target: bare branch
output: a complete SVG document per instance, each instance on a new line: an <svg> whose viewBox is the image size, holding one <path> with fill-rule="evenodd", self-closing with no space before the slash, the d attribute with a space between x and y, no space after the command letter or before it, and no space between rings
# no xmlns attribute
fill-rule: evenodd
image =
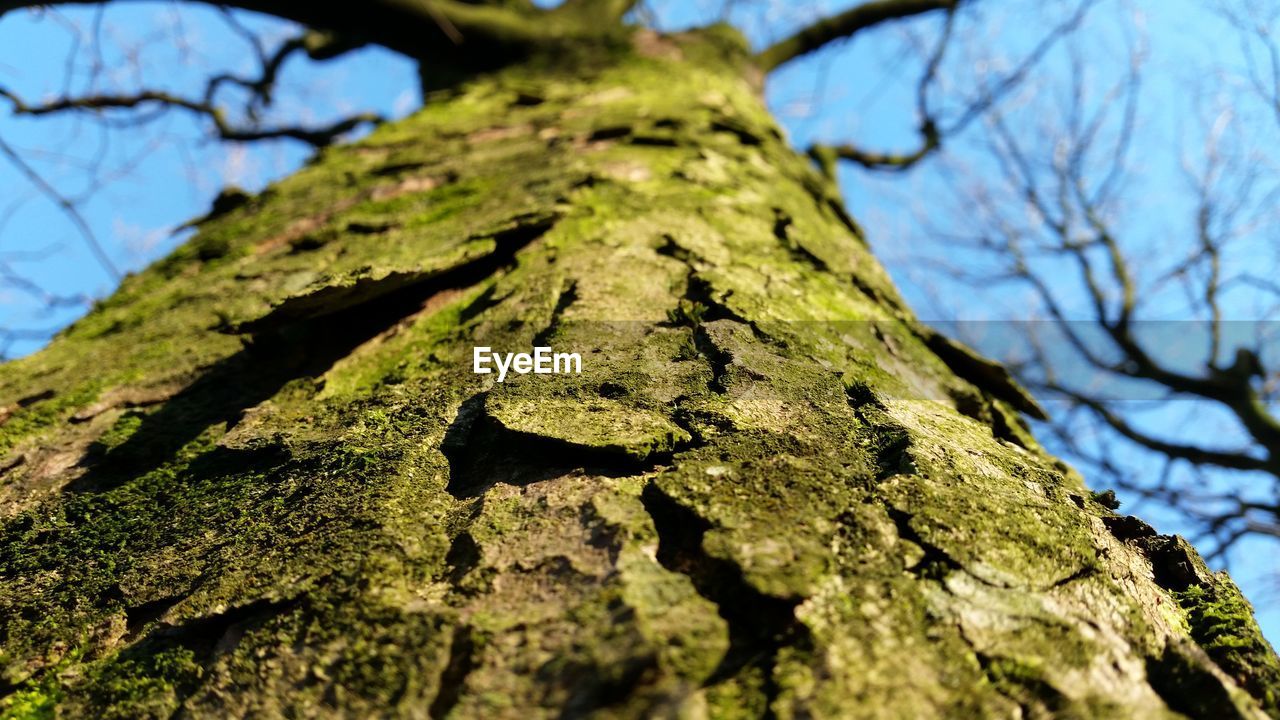
<svg viewBox="0 0 1280 720"><path fill-rule="evenodd" d="M8 90L0 87L0 96L11 101L16 115L40 116L64 112L98 112L122 109L133 109L150 105L180 109L206 118L212 122L219 138L224 140L242 142L270 139L292 139L318 147L329 145L342 136L364 124L382 122L382 117L371 113L363 113L337 121L327 126L312 128L295 127L253 128L236 127L227 120L225 111L203 100L193 100L162 91L147 91L126 95L98 95L70 98L61 98L37 105L30 105Z"/></svg>
<svg viewBox="0 0 1280 720"><path fill-rule="evenodd" d="M78 307L88 304L89 298L83 294L67 295L61 295L53 293L42 287L37 283L16 271L8 262L0 260L0 284L16 290L32 298L46 309L55 309L67 307Z"/></svg>
<svg viewBox="0 0 1280 720"><path fill-rule="evenodd" d="M68 199L51 185L6 142L0 137L0 153L50 201L62 210L73 223L90 252L101 267L113 280L118 281L121 277L121 273L105 251L94 232L85 220L74 202Z"/></svg>
<svg viewBox="0 0 1280 720"><path fill-rule="evenodd" d="M1077 391L1055 384L1048 387L1054 392L1068 398L1091 411L1120 435L1142 446L1171 458L1181 459L1199 465L1209 465L1236 470L1261 471L1275 473L1280 472L1280 459L1274 458L1260 459L1240 452L1211 450L1193 445L1162 440L1140 430L1108 408L1104 404Z"/></svg>
<svg viewBox="0 0 1280 720"><path fill-rule="evenodd" d="M487 69L552 48L558 47L568 38L580 39L607 36L620 26L617 22L603 23L594 9L597 3L574 2L550 9L539 8L530 2L472 2L465 0L364 0L356 13L349 4L332 2L306 2L299 0L197 0L207 4L257 12L296 22L312 29L331 32L383 46L411 58L427 61L446 61L455 67L473 71ZM0 17L15 10L51 5L27 0L0 0ZM97 4L103 0L64 0L58 4L76 5ZM599 0L609 7L630 7L628 3Z"/></svg>
<svg viewBox="0 0 1280 720"><path fill-rule="evenodd" d="M281 70L286 61L300 50L313 60L330 60L361 46L361 42L352 38L331 33L309 30L283 42L270 55L263 49L256 36L241 26L228 11L226 21L251 44L258 57L260 68L258 77L252 78L226 73L214 74L206 84L203 104L209 106L214 104L218 91L226 84L238 86L250 92L251 98L246 111L249 117L256 120L258 109L271 105Z"/></svg>
<svg viewBox="0 0 1280 720"><path fill-rule="evenodd" d="M1142 176L1130 170L1128 158L1140 126L1138 109L1145 44L1126 35L1130 53L1129 73L1101 95L1089 94L1087 57L1072 52L1064 105L985 113L986 151L976 172L949 185L959 189L957 214L935 235L954 254L959 246L984 253L997 267L988 273L968 255L959 272L942 270L955 280L988 287L1018 278L1039 311L1054 321L1044 327L1063 348L1050 352L1033 327L1019 333L1020 346L1030 346L1030 355L1014 367L1021 381L1048 399L1065 400L1068 409L1048 427L1060 447L1091 468L1094 479L1109 477L1131 492L1174 508L1199 526L1220 555L1248 536L1280 536L1280 420L1275 403L1280 375L1264 366L1262 331L1232 339L1226 329L1230 316L1251 312L1242 301L1268 294L1280 300L1280 288L1257 258L1269 258L1279 189L1265 139L1241 152L1218 144L1253 142L1231 119L1248 111L1240 97L1220 93L1257 94L1273 109L1271 53L1262 49L1251 82L1214 89L1218 110L1210 114L1195 162L1181 158L1191 196L1176 205L1188 209L1186 224L1170 229L1149 214L1128 218L1118 210L1152 195L1125 185ZM1170 291L1185 289L1188 312L1205 323L1204 347L1193 346L1202 363L1190 365L1179 350L1146 333L1148 319L1168 316ZM1116 389L1158 393L1149 405L1125 403L1111 393ZM1253 43L1266 42L1280 53L1269 29L1249 25ZM1248 255L1228 243L1248 237L1262 247ZM1175 398L1189 408L1183 423L1172 417ZM1160 410L1154 425L1139 416L1145 406ZM945 140L955 125L936 120ZM1154 472L1152 457L1164 459L1164 472ZM1225 424L1221 431L1210 424L1215 415ZM1043 123L1032 130L1013 122ZM1160 241L1147 241L1154 224ZM1177 328L1179 344L1189 333Z"/></svg>
<svg viewBox="0 0 1280 720"><path fill-rule="evenodd" d="M886 22L942 10L953 11L962 0L874 0L856 6L834 16L823 18L765 49L756 55L756 63L767 73L790 61L815 51L835 41L850 37L864 30Z"/></svg>
<svg viewBox="0 0 1280 720"><path fill-rule="evenodd" d="M989 111L1024 80L1058 42L1079 28L1090 10L1099 0L1082 0L1074 13L1047 33L1017 67L968 104L956 119L945 123L930 106L929 92L935 80L952 34L956 10L961 3L955 1L946 7L947 19L939 40L926 62L925 69L917 86L917 115L919 119L920 145L912 151L894 153L865 150L849 143L837 145L815 145L808 152L829 175L834 175L832 168L836 159L848 160L868 169L902 171L910 169L941 148L944 138L952 137L963 131L976 119Z"/></svg>

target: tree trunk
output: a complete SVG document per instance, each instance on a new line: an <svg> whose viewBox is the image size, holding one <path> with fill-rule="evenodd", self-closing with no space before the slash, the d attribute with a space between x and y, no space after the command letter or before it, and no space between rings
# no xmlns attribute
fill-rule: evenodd
<svg viewBox="0 0 1280 720"><path fill-rule="evenodd" d="M766 111L738 40L716 31L667 39L639 32L633 47L571 70L531 65L479 79L354 145L335 149L257 198L226 194L189 243L124 286L39 354L1 367L0 598L4 709L15 716L570 717L598 712L623 717L1277 717L1280 666L1230 579L1210 573L1188 544L1114 512L1030 437L1017 413L1037 409L1001 370L920 326L903 306L828 182L788 147ZM473 373L475 346L505 353L545 346L581 355L580 374Z"/></svg>

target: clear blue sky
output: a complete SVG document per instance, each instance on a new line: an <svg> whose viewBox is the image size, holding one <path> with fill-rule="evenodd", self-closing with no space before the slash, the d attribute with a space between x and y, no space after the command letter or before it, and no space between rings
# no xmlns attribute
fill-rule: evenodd
<svg viewBox="0 0 1280 720"><path fill-rule="evenodd" d="M185 236L173 229L205 211L212 197L228 183L255 190L297 168L310 151L290 142L232 148L204 140L205 124L176 113L139 128L101 132L97 126L72 119L19 120L0 108L0 138L19 149L55 186L71 196L87 192L86 168L95 167L113 180L83 203L80 210L117 267L134 271L173 249ZM139 83L192 93L211 67L251 72L255 64L249 48L212 8L174 3L120 3L107 10L98 28L105 49L100 58L74 49L87 43L96 23L93 9L66 9L54 14L15 14L0 21L0 85L35 100L63 92L70 72L72 91L86 89L91 77L100 89L137 87ZM920 65L901 30L887 29L800 61L778 73L769 84L769 100L797 147L817 140L856 140L871 148L908 149L914 141L914 81ZM1184 198L1171 145L1186 128L1186 95L1201 79L1198 69L1228 63L1236 43L1223 21L1195 0L1142 3L1142 21L1151 47L1144 102L1148 109L1138 151L1146 159L1143 207L1149 219L1136 225L1136 231L1160 238L1163 218ZM943 163L930 163L908 176L878 176L847 168L840 173L845 197L913 305L929 320L1018 318L1018 297L981 298L918 273L910 258L925 246L916 218L919 197L940 197L954 179ZM116 282L91 255L77 229L14 168L0 158L0 258L50 294L103 297ZM393 54L371 48L321 66L299 59L290 62L275 117L319 123L356 109L372 109L393 117L416 107L416 68ZM813 15L837 10L853 2L659 0L648 4L662 29L676 29L722 17L725 6L755 44L763 44ZM982 29L1002 52L1015 58L1036 42L1062 6L1062 2L996 2ZM1254 543L1234 554L1232 570L1259 607L1261 620L1270 637L1280 637L1280 597L1275 592L1274 546ZM1085 60L1102 84L1123 65L1120 13L1132 14L1137 4L1103 0L1086 29ZM0 328L56 330L84 311L82 307L47 311L30 293L0 286ZM240 21L276 39L288 34L287 24L239 14ZM1163 531L1183 531L1178 517L1152 509L1145 510ZM1060 58L1048 64L1042 79L1063 81L1069 71ZM11 353L31 352L43 343L37 339L14 344ZM937 21L912 24L927 40ZM957 77L964 77L966 57L951 59ZM1179 317L1177 302L1169 300L1170 317Z"/></svg>

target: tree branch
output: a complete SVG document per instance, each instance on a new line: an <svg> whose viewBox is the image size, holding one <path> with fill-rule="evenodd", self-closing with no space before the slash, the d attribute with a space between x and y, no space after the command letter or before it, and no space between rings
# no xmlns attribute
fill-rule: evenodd
<svg viewBox="0 0 1280 720"><path fill-rule="evenodd" d="M299 23L312 29L329 31L386 47L409 57L421 60L446 60L468 70L485 69L526 56L541 48L553 47L568 35L604 35L610 29L589 22L571 8L540 9L529 3L467 2L463 0L364 0L357 6L336 0L194 0L207 4L262 13ZM102 0L64 0L58 3L33 2L29 0L0 0L0 18L11 11L54 4L79 5L99 4Z"/></svg>
<svg viewBox="0 0 1280 720"><path fill-rule="evenodd" d="M1241 452L1211 450L1191 445L1165 441L1154 437L1140 430L1096 400L1064 387L1054 385L1051 390L1088 409L1120 435L1139 445L1172 458L1181 459L1199 465L1209 465L1236 470L1260 471L1277 473L1277 460L1256 458Z"/></svg>
<svg viewBox="0 0 1280 720"><path fill-rule="evenodd" d="M34 281L20 274L6 261L0 259L0 285L11 288L28 296L47 309L56 309L68 307L78 307L87 305L91 300L85 294L61 295L51 292Z"/></svg>
<svg viewBox="0 0 1280 720"><path fill-rule="evenodd" d="M1088 12L1098 0L1082 0L1074 13L1044 36L1018 66L966 106L957 118L943 126L943 122L930 106L929 91L937 76L954 28L956 10L961 3L957 0L946 6L947 20L939 39L928 59L916 90L920 145L913 151L898 153L868 151L849 143L837 145L814 145L809 152L828 175L834 177L834 160L839 159L851 161L869 169L903 171L911 168L941 148L943 139L961 133L976 119L989 111L1006 95L1019 85L1034 66L1039 64L1057 42L1080 26Z"/></svg>
<svg viewBox="0 0 1280 720"><path fill-rule="evenodd" d="M940 147L941 137L935 125L927 120L921 129L921 144L916 150L905 153L889 153L864 150L848 143L837 145L815 145L807 152L822 165L826 174L834 177L832 161L836 159L850 161L869 169L900 171L908 170Z"/></svg>
<svg viewBox="0 0 1280 720"><path fill-rule="evenodd" d="M217 91L225 84L236 85L250 92L253 97L246 110L251 119L256 119L257 108L271 105L280 73L286 61L299 51L305 52L310 59L319 61L333 59L361 46L362 42L346 36L308 29L300 34L281 43L274 52L268 54L261 48L256 37L244 30L247 39L254 47L258 55L260 69L258 77L252 78L226 73L215 75L208 80L204 95L204 104L213 105ZM240 31L238 24L228 12L228 22Z"/></svg>
<svg viewBox="0 0 1280 720"><path fill-rule="evenodd" d="M364 113L339 120L327 126L312 128L295 127L253 128L236 127L227 120L225 111L207 101L193 100L162 91L144 91L129 95L101 95L61 98L38 105L30 105L8 90L0 87L0 98L8 99L12 104L16 115L39 116L67 112L99 112L116 109L131 109L149 105L155 105L184 110L206 118L212 122L219 138L230 141L245 142L269 139L292 139L318 147L329 145L345 134L364 124L381 122L382 118L376 114Z"/></svg>
<svg viewBox="0 0 1280 720"><path fill-rule="evenodd" d="M886 22L940 10L954 10L962 0L873 0L830 17L823 18L788 37L772 45L756 55L756 63L767 73L790 61L815 51L834 41L852 36L863 30Z"/></svg>
<svg viewBox="0 0 1280 720"><path fill-rule="evenodd" d="M91 254L107 274L115 281L120 281L121 274L74 203L52 186L7 143L0 138L0 153L50 201L62 210L70 219L80 234Z"/></svg>

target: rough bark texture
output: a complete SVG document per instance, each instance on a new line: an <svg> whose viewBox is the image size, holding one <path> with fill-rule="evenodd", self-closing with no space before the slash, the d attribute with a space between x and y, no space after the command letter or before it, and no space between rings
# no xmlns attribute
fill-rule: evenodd
<svg viewBox="0 0 1280 720"><path fill-rule="evenodd" d="M335 149L261 196L220 206L181 250L135 277L41 353L1 367L0 691L6 716L529 717L581 715L723 717L1261 717L1277 715L1280 666L1230 579L1209 573L1191 548L1097 502L1076 475L1039 449L1016 414L1035 407L998 369L922 329L907 312L824 179L789 149L764 108L735 38L715 32L677 39L638 35L635 52L600 59L590 71L512 70L474 83L356 145ZM584 355L582 375L495 377L470 372L473 345L524 351L537 341Z"/></svg>

